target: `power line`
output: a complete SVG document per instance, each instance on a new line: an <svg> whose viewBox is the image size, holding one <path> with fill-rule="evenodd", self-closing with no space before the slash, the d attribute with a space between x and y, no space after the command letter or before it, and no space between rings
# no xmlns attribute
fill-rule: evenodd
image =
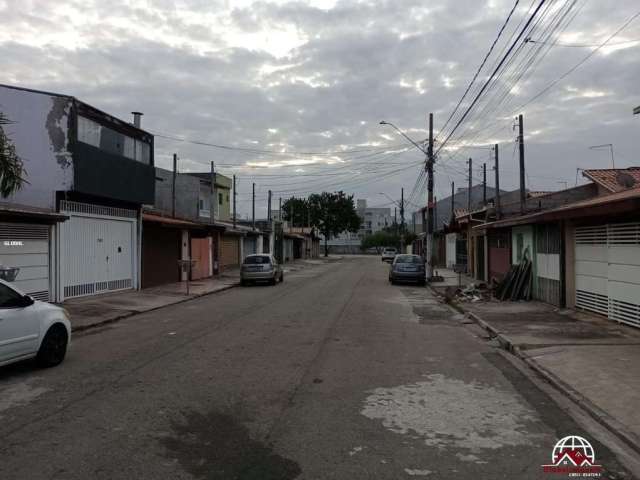
<svg viewBox="0 0 640 480"><path fill-rule="evenodd" d="M471 88L494 49L501 36L519 3L519 0L516 0L504 23L501 27L489 50L486 54L482 62L476 71L471 81L454 109L439 132L444 131L466 97Z"/></svg>
<svg viewBox="0 0 640 480"><path fill-rule="evenodd" d="M523 28L507 51L498 65L491 74L462 116L441 144L436 152L437 155L466 118L468 114L478 101L488 86L516 46L522 36L546 1L547 0L540 0L538 5L525 24Z"/></svg>
<svg viewBox="0 0 640 480"><path fill-rule="evenodd" d="M389 149L404 146L400 144L382 147L331 151L318 152L296 151L289 151L285 152L273 150L261 149L246 147L240 147L221 144L217 144L199 140L193 140L160 133L153 133L154 136L166 139L202 146L214 148L248 153L259 154L283 156L327 156L343 154L369 152Z"/></svg>

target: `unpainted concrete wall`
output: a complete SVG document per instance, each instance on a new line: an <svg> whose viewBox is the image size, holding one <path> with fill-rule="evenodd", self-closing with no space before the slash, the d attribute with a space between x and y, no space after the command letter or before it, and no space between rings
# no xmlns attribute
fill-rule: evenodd
<svg viewBox="0 0 640 480"><path fill-rule="evenodd" d="M0 111L14 124L2 126L5 133L14 144L17 154L24 162L27 183L17 193L6 199L7 202L55 210L55 191L73 190L73 171L72 156L69 150L69 120L71 112L71 98L26 91L0 86Z"/></svg>

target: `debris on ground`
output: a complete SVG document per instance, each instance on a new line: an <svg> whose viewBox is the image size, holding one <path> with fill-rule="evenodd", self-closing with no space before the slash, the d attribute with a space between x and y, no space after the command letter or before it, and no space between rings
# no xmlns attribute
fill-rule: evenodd
<svg viewBox="0 0 640 480"><path fill-rule="evenodd" d="M522 261L517 265L512 266L503 279L497 286L494 293L496 298L503 301L508 300L514 301L519 300L530 300L532 295L532 263L529 257L528 247L523 254Z"/></svg>
<svg viewBox="0 0 640 480"><path fill-rule="evenodd" d="M483 282L478 282L472 283L463 288L448 286L445 292L445 297L449 303L451 301L471 302L488 301L491 297L491 293L487 286L487 284Z"/></svg>

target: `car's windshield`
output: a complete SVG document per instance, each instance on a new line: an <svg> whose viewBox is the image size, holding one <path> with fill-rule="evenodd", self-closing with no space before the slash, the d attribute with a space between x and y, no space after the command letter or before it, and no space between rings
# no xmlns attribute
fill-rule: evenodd
<svg viewBox="0 0 640 480"><path fill-rule="evenodd" d="M386 248L385 251L387 253L395 253L396 251L396 249L392 248Z"/></svg>
<svg viewBox="0 0 640 480"><path fill-rule="evenodd" d="M269 264L271 261L269 256L263 255L257 255L255 256L249 256L245 258L244 263L245 264Z"/></svg>
<svg viewBox="0 0 640 480"><path fill-rule="evenodd" d="M396 257L395 262L396 263L414 264L418 264L422 262L422 258L416 255L400 255Z"/></svg>

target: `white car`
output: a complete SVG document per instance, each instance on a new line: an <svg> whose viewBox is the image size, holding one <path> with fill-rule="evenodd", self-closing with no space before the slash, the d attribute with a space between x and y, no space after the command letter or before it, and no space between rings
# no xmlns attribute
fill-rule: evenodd
<svg viewBox="0 0 640 480"><path fill-rule="evenodd" d="M64 309L48 303L35 300L21 292L9 283L0 279L0 366L35 357L39 365L46 367L55 366L63 361L71 336L71 327L68 315Z"/></svg>
<svg viewBox="0 0 640 480"><path fill-rule="evenodd" d="M397 254L397 250L395 248L389 247L385 247L383 250L381 260L382 258L382 262L393 262L394 259Z"/></svg>

